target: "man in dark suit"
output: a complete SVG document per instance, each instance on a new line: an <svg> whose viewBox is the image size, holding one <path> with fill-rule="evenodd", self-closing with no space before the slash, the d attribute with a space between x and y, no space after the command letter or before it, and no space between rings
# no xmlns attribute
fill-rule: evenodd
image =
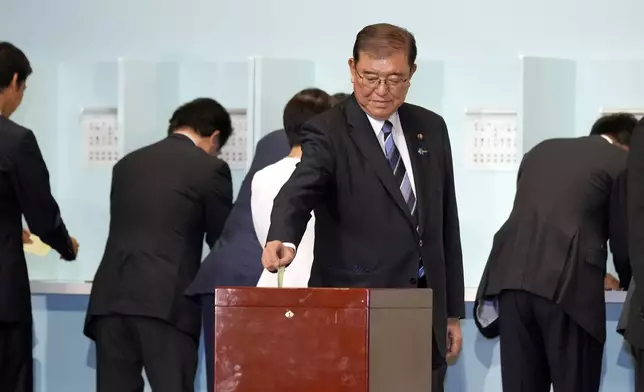
<svg viewBox="0 0 644 392"><path fill-rule="evenodd" d="M447 356L457 355L462 339L459 321L464 315L464 289L462 257L450 142L445 122L440 116L423 108L404 103L411 79L416 69L415 60L417 52L414 36L406 30L389 24L377 24L366 27L358 33L349 65L354 91L351 97L305 124L302 129L302 160L275 199L267 243L262 256L263 265L270 270L291 263L313 209L316 216L314 259L309 282L310 287L358 287L391 288L429 287L434 290L434 327L433 392L442 392Z"/></svg>
<svg viewBox="0 0 644 392"><path fill-rule="evenodd" d="M32 322L30 285L23 247L22 215L24 215L30 230L59 253L63 259L70 261L75 259L78 248L76 241L69 236L58 206L51 193L48 171L33 132L13 122L9 118L21 103L26 86L26 81L32 70L27 58L21 50L7 42L0 42L0 391L25 392L33 391ZM26 241L30 233L25 233Z"/></svg>
<svg viewBox="0 0 644 392"><path fill-rule="evenodd" d="M213 288L217 286L255 286L263 270L260 262L262 249L258 241L253 226L250 203L251 185L254 174L265 167L278 161L289 154L289 144L284 130L276 130L266 135L258 142L250 169L245 177L236 200L219 239L210 253L203 262L195 278L186 291L186 295L194 298L201 303L202 309L204 338L207 366L208 391L212 392L214 384L213 327Z"/></svg>
<svg viewBox="0 0 644 392"><path fill-rule="evenodd" d="M633 275L618 328L618 332L622 333L626 341L630 344L635 361L635 392L644 392L644 288L644 247L644 118L638 124L633 134L627 165L627 203L629 238L629 253Z"/></svg>
<svg viewBox="0 0 644 392"><path fill-rule="evenodd" d="M145 371L153 391L193 391L198 359L197 353L201 324L200 307L182 294L195 276L200 265L205 232L207 243L212 247L218 238L232 206L232 187L230 169L225 162L213 156L226 142L232 132L230 115L213 99L199 98L177 109L170 120L169 135L166 139L128 154L115 165L112 178L110 231L104 255L95 277L86 321L85 334L96 341L98 392L143 391L142 367Z"/></svg>
<svg viewBox="0 0 644 392"><path fill-rule="evenodd" d="M500 336L503 389L509 391L549 391L552 383L556 391L597 392L600 385L602 357L605 338L604 278L606 273L607 241L610 237L617 272L624 277L623 264L628 262L622 212L619 177L624 173L629 141L637 120L629 114L618 114L601 118L594 124L589 137L547 140L537 145L524 156L519 169L514 206L509 218L495 235L492 249L479 287L475 315L478 328L486 337Z"/></svg>

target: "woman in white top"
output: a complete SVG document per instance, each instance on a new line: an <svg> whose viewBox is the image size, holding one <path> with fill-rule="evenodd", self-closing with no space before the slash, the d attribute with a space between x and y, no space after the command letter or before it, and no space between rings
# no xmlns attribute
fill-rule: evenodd
<svg viewBox="0 0 644 392"><path fill-rule="evenodd" d="M283 121L285 130L291 149L289 156L257 172L253 177L251 191L251 208L254 227L260 244L264 247L270 226L270 217L273 205L273 201L284 184L290 177L302 155L301 144L301 126L312 117L328 110L331 106L331 98L325 91L313 88L300 91L288 102L284 110ZM294 261L285 269L283 287L307 287L313 260L314 232L315 219L313 213L300 243L297 247L297 251ZM265 269L257 282L257 287L277 287L277 273L272 273Z"/></svg>

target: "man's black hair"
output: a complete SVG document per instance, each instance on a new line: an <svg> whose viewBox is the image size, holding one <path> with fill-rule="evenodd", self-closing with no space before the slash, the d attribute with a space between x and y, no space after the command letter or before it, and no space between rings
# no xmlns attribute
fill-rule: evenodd
<svg viewBox="0 0 644 392"><path fill-rule="evenodd" d="M29 61L24 53L19 48L8 42L0 42L0 92L10 86L15 74L17 77L17 82L22 85L32 73L32 69Z"/></svg>
<svg viewBox="0 0 644 392"><path fill-rule="evenodd" d="M625 146L629 146L632 134L638 122L637 118L633 115L628 113L617 113L604 116L598 119L591 128L590 135L606 135L611 137L618 143Z"/></svg>
<svg viewBox="0 0 644 392"><path fill-rule="evenodd" d="M328 93L320 89L314 88L309 88L301 91L291 98L285 107L283 115L283 124L290 147L301 145L302 139L301 126L312 117L316 115L324 112L331 108L331 98Z"/></svg>
<svg viewBox="0 0 644 392"><path fill-rule="evenodd" d="M219 148L223 147L232 133L232 125L230 115L223 106L213 99L209 98L198 98L194 100L184 104L175 111L170 119L168 131L169 134L183 127L189 127L203 137L210 137L216 130L220 131L219 136Z"/></svg>

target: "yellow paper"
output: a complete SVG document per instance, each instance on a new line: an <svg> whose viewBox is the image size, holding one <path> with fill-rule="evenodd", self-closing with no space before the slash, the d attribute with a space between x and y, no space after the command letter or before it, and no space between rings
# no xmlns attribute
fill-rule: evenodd
<svg viewBox="0 0 644 392"><path fill-rule="evenodd" d="M283 286L283 280L284 276L285 268L286 267L282 266L278 268L278 288L282 288Z"/></svg>
<svg viewBox="0 0 644 392"><path fill-rule="evenodd" d="M27 244L23 244L23 248L26 253L30 253L34 254L38 256L46 256L51 249L47 244L43 243L39 237L31 233L30 238L33 243Z"/></svg>

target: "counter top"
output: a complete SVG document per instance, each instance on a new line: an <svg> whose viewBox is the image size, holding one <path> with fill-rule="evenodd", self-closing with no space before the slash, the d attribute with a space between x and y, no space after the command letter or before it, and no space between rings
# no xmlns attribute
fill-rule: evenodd
<svg viewBox="0 0 644 392"><path fill-rule="evenodd" d="M43 280L31 280L31 290L33 295L46 295L50 294L55 295L89 295L92 287L92 282L88 281L65 281ZM607 291L605 294L606 303L623 303L627 293L623 291ZM475 287L465 287L465 302L473 302L476 296L477 288Z"/></svg>

